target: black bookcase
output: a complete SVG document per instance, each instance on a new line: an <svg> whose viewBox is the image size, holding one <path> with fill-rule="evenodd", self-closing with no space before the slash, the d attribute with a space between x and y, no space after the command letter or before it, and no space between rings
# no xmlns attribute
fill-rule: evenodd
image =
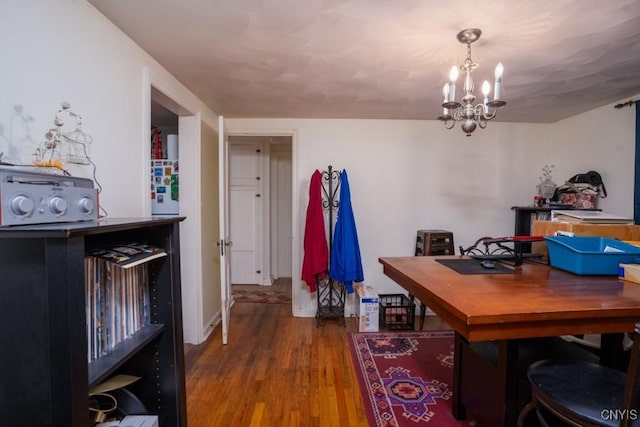
<svg viewBox="0 0 640 427"><path fill-rule="evenodd" d="M90 423L88 390L104 380L118 373L140 376L140 380L127 389L143 404L150 414L158 415L161 426L183 427L187 426L182 325L179 241L179 223L184 217L166 218L104 219L97 222L53 224L0 228L0 343L0 425L51 427L88 427ZM104 356L89 363L85 303L85 252L91 248L124 242L146 242L163 248L169 255L149 262L149 277L151 322Z"/></svg>

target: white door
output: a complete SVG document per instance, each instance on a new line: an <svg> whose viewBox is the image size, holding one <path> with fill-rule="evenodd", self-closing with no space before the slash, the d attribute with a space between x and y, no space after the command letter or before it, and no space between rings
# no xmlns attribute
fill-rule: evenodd
<svg viewBox="0 0 640 427"><path fill-rule="evenodd" d="M222 344L228 344L228 338L230 314L230 310L232 303L232 298L230 282L230 254L229 250L232 243L229 236L229 229L228 178L227 164L228 156L228 136L224 124L224 120L222 116L219 117L219 228L220 240L219 244L220 256L220 268L222 327Z"/></svg>
<svg viewBox="0 0 640 427"><path fill-rule="evenodd" d="M262 284L263 280L262 221L262 209L264 196L262 189L261 145L257 143L240 143L232 142L229 147L229 168L228 173L229 181L229 225L234 244L230 249L231 255L231 285L242 284Z"/></svg>

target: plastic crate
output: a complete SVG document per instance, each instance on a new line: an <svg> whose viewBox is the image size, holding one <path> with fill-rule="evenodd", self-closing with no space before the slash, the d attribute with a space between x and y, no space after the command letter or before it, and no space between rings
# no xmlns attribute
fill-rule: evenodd
<svg viewBox="0 0 640 427"><path fill-rule="evenodd" d="M380 329L393 330L413 330L415 323L415 305L405 294L379 294L380 305L379 316L379 323Z"/></svg>
<svg viewBox="0 0 640 427"><path fill-rule="evenodd" d="M612 238L580 236L573 237L563 236L547 236L546 238L551 266L580 275L618 275L619 263L640 263L640 248Z"/></svg>

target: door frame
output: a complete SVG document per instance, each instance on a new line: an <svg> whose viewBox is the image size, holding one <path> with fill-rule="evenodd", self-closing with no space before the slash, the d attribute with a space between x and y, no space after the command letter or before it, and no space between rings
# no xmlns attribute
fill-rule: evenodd
<svg viewBox="0 0 640 427"><path fill-rule="evenodd" d="M147 159L140 172L140 182L147 191L143 206L144 216L151 216L151 200L149 196L151 181L150 155L151 151L151 98L179 116L179 157L182 164L189 164L190 168L184 168L180 171L181 199L191 201L191 203L180 203L180 215L189 218L199 218L200 214L201 197L199 184L201 165L199 156L201 141L201 123L205 118L197 106L183 96L168 82L160 75L148 67L143 67L142 80L142 143L140 148L143 158ZM209 328L202 319L202 287L203 285L201 252L202 244L202 228L199 221L185 221L180 223L181 282L182 286L183 339L185 343L200 344L209 332ZM215 130L218 126L216 121L215 125L209 123Z"/></svg>
<svg viewBox="0 0 640 427"><path fill-rule="evenodd" d="M218 245L220 256L220 279L221 301L221 319L222 341L223 346L227 344L230 326L230 311L234 301L231 291L230 274L230 255L229 251L232 244L229 234L229 163L228 151L229 143L229 137L224 120L224 116L219 116L218 143L219 202L219 234L220 240Z"/></svg>
<svg viewBox="0 0 640 427"><path fill-rule="evenodd" d="M292 257L291 261L292 269L292 312L293 316L298 316L303 314L299 302L300 289L298 277L295 272L300 271L300 253L297 223L299 225L299 200L296 196L297 177L298 167L298 143L297 132L294 128L280 131L266 130L262 131L258 130L228 130L228 137L235 137L247 136L252 137L275 137L282 136L291 138L291 150L292 164L291 179L292 191L291 212L292 228L291 232L292 240Z"/></svg>

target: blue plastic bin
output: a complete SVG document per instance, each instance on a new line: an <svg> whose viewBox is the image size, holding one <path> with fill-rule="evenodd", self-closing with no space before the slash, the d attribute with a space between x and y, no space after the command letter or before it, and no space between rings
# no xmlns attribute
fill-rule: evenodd
<svg viewBox="0 0 640 427"><path fill-rule="evenodd" d="M546 238L551 266L580 275L618 275L618 267L620 263L640 263L640 248L611 238L579 236L574 237L562 236L547 236Z"/></svg>

